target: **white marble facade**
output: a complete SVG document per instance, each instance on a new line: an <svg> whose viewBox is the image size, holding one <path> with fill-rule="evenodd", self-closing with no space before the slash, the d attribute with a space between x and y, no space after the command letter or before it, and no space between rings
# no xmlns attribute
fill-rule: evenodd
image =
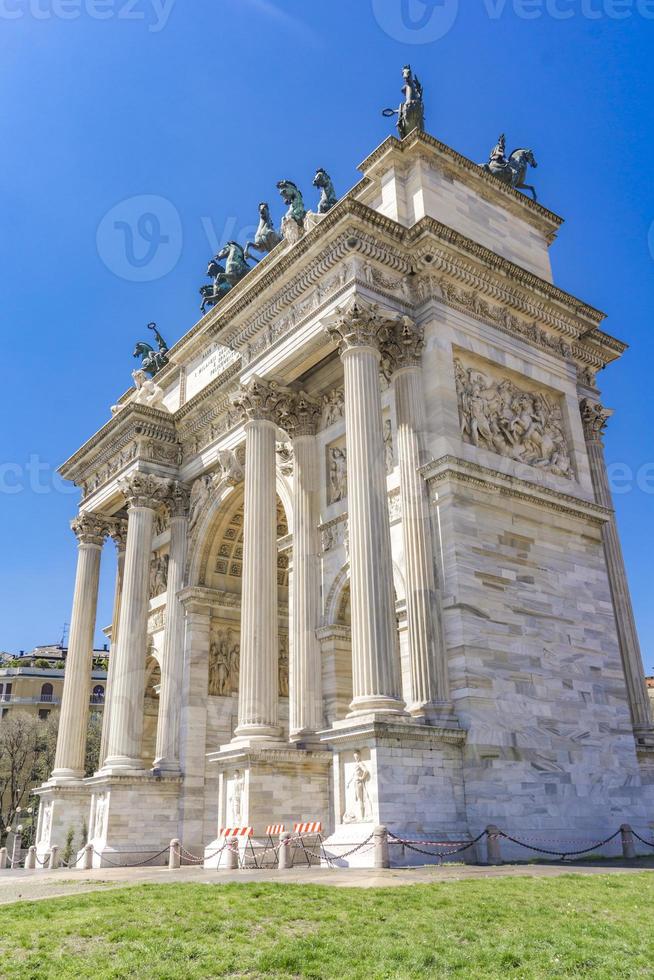
<svg viewBox="0 0 654 980"><path fill-rule="evenodd" d="M548 251L562 221L424 133L389 139L362 164L363 180L296 243L283 242L177 343L156 382L161 396L147 405L134 389L118 400L112 419L61 468L82 490L80 513L72 525L80 548L56 769L40 791L45 803L38 844L41 854L86 818L97 864L157 853L174 837L199 855L225 826L251 826L262 835L267 824L319 819L336 844L366 837L380 823L399 835L465 840L493 823L512 833L538 832L578 840L606 836L625 821L647 833L652 828L653 727L602 452L603 410L595 374L620 356L625 346L602 331L602 314L552 285ZM110 536L119 550L105 727L99 771L84 779L84 734L101 551Z"/></svg>

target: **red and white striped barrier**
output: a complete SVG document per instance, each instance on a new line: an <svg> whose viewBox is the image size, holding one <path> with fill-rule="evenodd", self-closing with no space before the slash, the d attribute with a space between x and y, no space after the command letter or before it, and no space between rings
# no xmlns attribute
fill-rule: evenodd
<svg viewBox="0 0 654 980"><path fill-rule="evenodd" d="M236 827L234 828L219 828L218 833L218 838L249 838L253 836L253 827Z"/></svg>
<svg viewBox="0 0 654 980"><path fill-rule="evenodd" d="M277 824L273 824L266 827L266 835L271 837L278 836L285 831L285 826L282 822Z"/></svg>
<svg viewBox="0 0 654 980"><path fill-rule="evenodd" d="M322 825L320 821L314 821L312 822L304 822L294 823L294 832L296 835L313 834L322 834Z"/></svg>

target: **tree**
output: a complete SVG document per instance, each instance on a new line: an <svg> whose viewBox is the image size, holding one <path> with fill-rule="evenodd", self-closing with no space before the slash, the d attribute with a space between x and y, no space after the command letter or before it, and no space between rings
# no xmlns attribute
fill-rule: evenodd
<svg viewBox="0 0 654 980"><path fill-rule="evenodd" d="M45 721L23 712L12 712L0 725L0 837L4 836L14 817L18 808L28 804L30 790L48 776L53 764L58 718L50 718Z"/></svg>

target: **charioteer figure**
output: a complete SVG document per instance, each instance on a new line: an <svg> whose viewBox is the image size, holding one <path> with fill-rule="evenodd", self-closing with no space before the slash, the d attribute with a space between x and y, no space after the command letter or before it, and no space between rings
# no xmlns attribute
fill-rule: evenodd
<svg viewBox="0 0 654 980"><path fill-rule="evenodd" d="M387 108L381 113L386 117L397 115L397 127L401 140L415 130L424 131L424 111L423 88L418 78L413 73L410 65L406 65L403 69L404 84L402 90L404 97L404 101L398 109Z"/></svg>

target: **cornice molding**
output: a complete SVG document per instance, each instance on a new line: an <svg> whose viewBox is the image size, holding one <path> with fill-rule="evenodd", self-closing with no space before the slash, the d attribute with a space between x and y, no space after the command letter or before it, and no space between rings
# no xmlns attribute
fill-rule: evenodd
<svg viewBox="0 0 654 980"><path fill-rule="evenodd" d="M586 499L569 494L535 483L453 456L444 456L421 467L420 471L432 491L447 483L456 483L463 484L482 491L512 498L542 507L601 526L612 519L612 511Z"/></svg>

